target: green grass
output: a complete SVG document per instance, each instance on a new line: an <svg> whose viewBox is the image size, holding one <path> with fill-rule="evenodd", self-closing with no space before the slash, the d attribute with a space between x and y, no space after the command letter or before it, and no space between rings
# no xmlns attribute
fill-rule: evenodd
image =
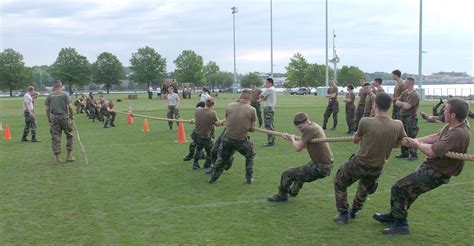
<svg viewBox="0 0 474 246"><path fill-rule="evenodd" d="M191 163L182 161L189 145L175 143L177 130L169 131L166 122L149 120L151 132L142 133L143 119L135 118L135 124L126 126L126 119L122 114L117 117L117 128L103 129L101 123L93 123L83 115L76 116L76 123L89 160L86 166L76 136L74 148L75 162L60 166L53 164L49 130L44 112L44 98L40 98L36 104L38 117L38 138L44 142L33 144L20 142L23 125L21 99L0 99L0 122L10 124L13 140L0 140L0 244L147 244L249 244L270 245L281 244L304 245L327 244L331 245L376 244L472 244L474 227L472 217L474 213L474 162L468 162L460 176L451 178L450 183L421 196L409 211L411 235L386 237L380 234L384 226L375 222L371 217L374 212L388 211L391 185L398 179L410 173L421 163L395 160L398 150L394 150L384 169L377 192L370 196L358 218L347 225L334 224L333 219L336 213L333 185L333 177L339 167L358 147L352 143L331 143L335 159L332 175L328 178L305 184L298 197L286 203L274 204L266 202L266 197L277 192L281 172L290 167L306 164L309 159L307 152L294 152L289 143L278 137L275 148L262 147L266 140L265 134L251 133L257 154L255 158L255 182L251 186L244 183L244 159L238 154L231 170L223 174L215 184L209 185L203 171L192 171ZM320 123L327 100L313 96L278 96L275 125L277 130L297 133L292 124L292 115L299 111L307 112L312 120ZM136 114L165 117L166 113L163 101L144 99L146 95L140 95L140 99L116 103L117 110L126 111L130 102ZM216 101L216 110L222 119L225 106L236 98L237 94L220 94ZM192 118L197 98L184 100L180 113L184 119ZM337 131L327 131L328 136L340 136L347 130L342 106ZM438 131L443 125L420 122L420 136ZM432 102L423 102L420 110L431 112ZM349 189L349 202L353 197L356 184ZM185 125L186 135L190 135L193 126ZM65 152L65 137L62 145ZM125 95L114 95L115 99ZM472 145L469 152L474 153Z"/></svg>

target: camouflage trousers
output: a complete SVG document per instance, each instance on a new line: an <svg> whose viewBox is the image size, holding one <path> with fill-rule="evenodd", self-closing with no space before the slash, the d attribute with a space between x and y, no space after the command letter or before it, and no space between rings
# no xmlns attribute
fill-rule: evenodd
<svg viewBox="0 0 474 246"><path fill-rule="evenodd" d="M173 115L175 120L180 118L179 109L178 109L174 106L168 106L167 117L169 119L173 119ZM173 121L168 121L168 125L171 126L173 125ZM177 127L178 126L178 122L176 122Z"/></svg>
<svg viewBox="0 0 474 246"><path fill-rule="evenodd" d="M400 107L399 107L394 104L393 103L392 118L393 119L399 119L399 121L401 117L400 116Z"/></svg>
<svg viewBox="0 0 474 246"><path fill-rule="evenodd" d="M300 167L292 168L288 169L281 174L281 179L279 188L280 194L289 194L295 197L305 182L310 182L329 176L332 168L332 164L325 164L315 163L311 161L305 165Z"/></svg>
<svg viewBox="0 0 474 246"><path fill-rule="evenodd" d="M408 214L408 210L413 203L420 195L449 182L450 177L442 175L437 169L426 164L422 163L414 172L397 181L391 188L391 212L395 218L400 219L406 218Z"/></svg>
<svg viewBox="0 0 474 246"><path fill-rule="evenodd" d="M27 139L26 138L30 131L31 131L32 137L32 139L35 139L36 135L36 122L35 118L31 118L30 115L31 114L27 111L24 112L25 124L23 132L23 139Z"/></svg>
<svg viewBox="0 0 474 246"><path fill-rule="evenodd" d="M412 115L410 116L402 116L401 119L402 122L406 133L408 137L412 138L416 138L417 135L419 131L418 124L418 119L416 115ZM403 146L401 148L401 154L405 156L412 156L417 157L417 150L413 148L410 148Z"/></svg>
<svg viewBox="0 0 474 246"><path fill-rule="evenodd" d="M221 146L223 136L224 136L226 129L225 127L224 129L217 139L215 139L215 141L211 149L211 164L214 165L216 163L218 154L219 147Z"/></svg>
<svg viewBox="0 0 474 246"><path fill-rule="evenodd" d="M110 112L105 109L101 109L101 114L104 119L104 127L107 126L109 126L111 123L113 126L116 116L116 112Z"/></svg>
<svg viewBox="0 0 474 246"><path fill-rule="evenodd" d="M245 161L246 169L245 167L246 175L246 179L251 179L253 175L253 163L255 154L253 144L248 137L244 139L240 140L236 140L228 138L223 135L221 144L219 145L216 163L215 162L214 170L212 175L217 177L221 175L224 170L228 170L232 163L231 159L236 151L245 157Z"/></svg>
<svg viewBox="0 0 474 246"><path fill-rule="evenodd" d="M251 106L255 108L256 110L257 118L259 125L260 128L262 124L262 114L261 109L260 102L256 101L258 102L251 102Z"/></svg>
<svg viewBox="0 0 474 246"><path fill-rule="evenodd" d="M265 129L273 131L275 130L274 123L274 111L272 107L265 107L264 110L264 121ZM275 135L271 134L267 134L267 137L268 143L274 143L275 141Z"/></svg>
<svg viewBox="0 0 474 246"><path fill-rule="evenodd" d="M197 133L193 132L191 137L195 145L194 161L194 165L198 165L198 162L201 157L202 150L204 149L206 153L206 158L204 166L204 168L209 168L211 165L211 150L213 145L211 136L204 137L197 134Z"/></svg>
<svg viewBox="0 0 474 246"><path fill-rule="evenodd" d="M57 155L61 153L61 142L62 132L64 132L66 136L67 142L66 147L68 151L73 151L73 133L72 135L73 128L72 123L69 118L68 114L60 114L56 115L51 113L51 121L50 130L52 137L52 149L54 154Z"/></svg>
<svg viewBox="0 0 474 246"><path fill-rule="evenodd" d="M354 122L355 114L355 106L353 105L346 105L345 114L346 118L346 122L348 126L348 130L351 131L355 131L355 126Z"/></svg>
<svg viewBox="0 0 474 246"><path fill-rule="evenodd" d="M339 110L339 105L337 100L330 100L328 104L326 110L324 114L324 118L323 123L324 128L325 128L331 114L333 115L333 127L336 128L338 120L337 117Z"/></svg>
<svg viewBox="0 0 474 246"><path fill-rule="evenodd" d="M337 209L340 213L344 213L348 212L349 206L347 199L347 187L351 186L354 182L359 181L356 193L352 204L352 208L358 210L362 209L364 203L368 195L369 194L373 194L376 190L378 186L378 179L382 172L382 167L376 167L378 168L371 167L359 160L357 156L353 156L352 158L344 163L337 172L334 181L334 185Z"/></svg>
<svg viewBox="0 0 474 246"><path fill-rule="evenodd" d="M365 104L359 104L357 107L356 112L354 124L355 126L355 130L357 131L359 123L364 114Z"/></svg>

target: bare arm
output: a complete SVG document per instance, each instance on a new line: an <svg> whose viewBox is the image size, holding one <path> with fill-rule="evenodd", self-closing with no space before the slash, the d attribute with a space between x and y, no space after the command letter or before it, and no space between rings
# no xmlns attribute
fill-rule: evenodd
<svg viewBox="0 0 474 246"><path fill-rule="evenodd" d="M287 133L286 132L283 136L283 138L291 142L294 150L298 152L299 152L305 148L306 146L304 142L299 139L295 139L295 136Z"/></svg>
<svg viewBox="0 0 474 246"><path fill-rule="evenodd" d="M436 157L436 156L432 149L432 144L430 143L425 143L421 142L417 139L410 138L406 137L408 138L404 138L404 141L401 143L403 144L410 147L419 149L422 152L429 158L433 158Z"/></svg>
<svg viewBox="0 0 474 246"><path fill-rule="evenodd" d="M72 119L74 119L73 108L71 103L70 102L67 106L69 114L69 118Z"/></svg>
<svg viewBox="0 0 474 246"><path fill-rule="evenodd" d="M51 123L51 114L49 106L45 106L46 110L46 115L49 123L50 121Z"/></svg>

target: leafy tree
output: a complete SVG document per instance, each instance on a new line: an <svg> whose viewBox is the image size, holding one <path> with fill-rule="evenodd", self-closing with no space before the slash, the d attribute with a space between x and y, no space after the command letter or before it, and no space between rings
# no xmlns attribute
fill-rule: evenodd
<svg viewBox="0 0 474 246"><path fill-rule="evenodd" d="M337 78L339 87L340 86L344 86L349 84L358 85L358 82L361 77L365 77L365 76L364 72L359 69L358 67L354 66L343 66L340 70Z"/></svg>
<svg viewBox="0 0 474 246"><path fill-rule="evenodd" d="M258 87L262 85L263 83L263 79L256 73L250 73L241 77L240 82L242 88L249 88L251 83L252 82L256 82L256 86Z"/></svg>
<svg viewBox="0 0 474 246"><path fill-rule="evenodd" d="M147 46L143 48L139 48L137 52L132 54L132 58L130 60L131 65L130 70L133 72L130 76L130 80L136 83L145 84L149 87L151 82L160 86L162 82L166 77L166 59L156 52L153 48Z"/></svg>
<svg viewBox="0 0 474 246"><path fill-rule="evenodd" d="M204 67L204 72L206 80L207 83L210 84L209 79L210 76L214 74L217 74L220 70L219 66L213 61L209 61Z"/></svg>
<svg viewBox="0 0 474 246"><path fill-rule="evenodd" d="M54 81L49 71L50 67L46 65L41 65L43 66L36 66L32 67L32 71L33 79L35 82L37 89L37 90L41 90L44 86L50 86L52 85Z"/></svg>
<svg viewBox="0 0 474 246"><path fill-rule="evenodd" d="M203 85L204 81L204 65L202 56L198 55L194 51L190 50L184 50L174 61L176 68L173 74L173 77L180 82L192 83L197 86Z"/></svg>
<svg viewBox="0 0 474 246"><path fill-rule="evenodd" d="M24 63L22 54L19 53L12 49L5 49L0 55L0 88L5 89L9 89L10 93L10 96L13 96L13 90L25 87L31 82L32 78L32 74L30 69L26 67Z"/></svg>
<svg viewBox="0 0 474 246"><path fill-rule="evenodd" d="M79 86L87 85L90 81L90 65L86 57L80 54L73 48L62 48L60 51L56 60L52 66L52 70L51 74L54 79L60 79L63 83L68 85L69 91L72 91L72 85Z"/></svg>
<svg viewBox="0 0 474 246"><path fill-rule="evenodd" d="M304 80L307 86L316 87L323 85L325 78L324 71L325 67L324 65L319 65L315 63L316 64L308 64L308 65L304 73ZM321 66L322 66L322 70L321 71Z"/></svg>
<svg viewBox="0 0 474 246"><path fill-rule="evenodd" d="M234 76L233 73L220 71L220 72L213 74L209 76L208 82L212 87L213 90L215 87L220 88L226 88L232 86L234 80Z"/></svg>
<svg viewBox="0 0 474 246"><path fill-rule="evenodd" d="M97 58L96 62L93 63L92 68L92 76L94 83L99 84L103 84L106 88L108 95L110 88L114 85L120 85L120 80L124 77L125 71L122 64L115 55L107 52L102 52Z"/></svg>
<svg viewBox="0 0 474 246"><path fill-rule="evenodd" d="M302 87L307 85L307 84L305 80L305 71L306 73L308 67L308 63L306 59L300 53L296 53L290 60L290 62L286 68L287 74L287 79L288 83L292 86Z"/></svg>

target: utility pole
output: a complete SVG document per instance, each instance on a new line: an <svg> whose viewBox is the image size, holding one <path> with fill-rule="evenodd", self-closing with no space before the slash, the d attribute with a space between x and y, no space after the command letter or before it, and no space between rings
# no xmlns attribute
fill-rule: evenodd
<svg viewBox="0 0 474 246"><path fill-rule="evenodd" d="M325 32L325 45L326 49L325 54L325 86L328 87L329 76L328 73L328 0L326 0L325 3L325 14L326 20L325 25L326 23Z"/></svg>
<svg viewBox="0 0 474 246"><path fill-rule="evenodd" d="M272 17L272 0L270 0L270 33L271 49L271 73L270 77L273 78L273 66L274 68L273 61L273 38Z"/></svg>
<svg viewBox="0 0 474 246"><path fill-rule="evenodd" d="M231 8L233 16L233 44L234 62L234 88L237 89L237 82L236 65L236 51L235 34L235 14L238 13L238 8L234 6L234 7Z"/></svg>

